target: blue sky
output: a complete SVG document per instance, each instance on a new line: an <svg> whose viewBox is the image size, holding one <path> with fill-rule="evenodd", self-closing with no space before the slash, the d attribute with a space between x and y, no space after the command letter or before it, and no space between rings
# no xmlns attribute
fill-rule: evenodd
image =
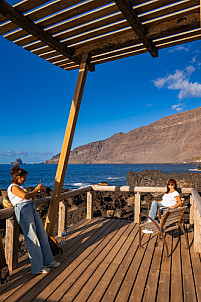
<svg viewBox="0 0 201 302"><path fill-rule="evenodd" d="M198 41L159 51L159 57L154 59L148 53L96 66L96 71L88 74L77 125L72 148L95 141L105 139L119 132L127 132L141 126L147 125L163 117L187 110L196 108L201 106L201 41ZM1 68L0 83L1 114L0 123L0 163L9 163L19 157L26 163L36 163L45 161L60 152L77 78L78 71L65 71L26 51L0 36L0 64Z"/></svg>

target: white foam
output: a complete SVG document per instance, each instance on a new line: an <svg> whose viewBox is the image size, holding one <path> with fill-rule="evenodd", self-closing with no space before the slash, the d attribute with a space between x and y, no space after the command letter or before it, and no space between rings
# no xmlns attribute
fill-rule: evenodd
<svg viewBox="0 0 201 302"><path fill-rule="evenodd" d="M77 187L81 188L84 187L91 185L87 183L73 183L69 185Z"/></svg>

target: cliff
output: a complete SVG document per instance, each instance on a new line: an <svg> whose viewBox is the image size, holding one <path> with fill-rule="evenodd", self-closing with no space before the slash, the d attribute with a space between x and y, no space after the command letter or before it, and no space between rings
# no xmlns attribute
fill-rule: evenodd
<svg viewBox="0 0 201 302"><path fill-rule="evenodd" d="M201 107L173 115L165 117L147 126L144 126L133 130L127 133L118 133L107 139L90 143L76 148L71 152L69 164L110 164L147 163L176 163L193 161L201 159L201 142L200 138L201 128ZM58 163L59 153L50 160L46 161L46 164Z"/></svg>

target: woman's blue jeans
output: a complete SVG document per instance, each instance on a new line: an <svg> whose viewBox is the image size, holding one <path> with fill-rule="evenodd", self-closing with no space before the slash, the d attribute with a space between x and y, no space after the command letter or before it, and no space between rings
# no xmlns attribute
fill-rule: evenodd
<svg viewBox="0 0 201 302"><path fill-rule="evenodd" d="M31 269L33 275L41 271L47 265L54 261L54 260L49 244L47 235L42 223L41 219L35 209L34 203L31 201L26 202L21 202L15 206L15 213L17 220L20 225L22 229L27 247L28 252L31 263Z"/></svg>
<svg viewBox="0 0 201 302"><path fill-rule="evenodd" d="M161 203L154 200L151 205L151 207L149 213L149 217L151 217L154 221L155 219L155 218L158 212L158 208L161 207L162 207L163 210L167 210L167 208L163 206L162 205ZM148 218L147 222L148 222L151 220Z"/></svg>

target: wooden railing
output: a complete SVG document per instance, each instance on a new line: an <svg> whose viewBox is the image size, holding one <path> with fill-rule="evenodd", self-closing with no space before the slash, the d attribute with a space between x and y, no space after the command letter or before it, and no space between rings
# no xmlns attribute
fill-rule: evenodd
<svg viewBox="0 0 201 302"><path fill-rule="evenodd" d="M191 191L192 195L191 206L192 209L191 214L191 221L194 221L194 251L197 252L201 253L201 197L195 189L192 189Z"/></svg>
<svg viewBox="0 0 201 302"><path fill-rule="evenodd" d="M58 233L58 237L61 237L62 230L67 227L67 203L65 200L72 197L80 194L87 193L87 210L86 219L93 219L93 191L108 192L127 192L134 193L135 197L134 208L134 222L137 223L139 222L139 216L141 209L141 193L165 193L167 189L164 187L143 187L121 186L105 186L94 185L74 190L67 192L61 194L61 201L59 205ZM19 227L17 223L14 215L14 211L13 207L1 210L0 211L0 220L6 219L6 230L5 249L6 259L10 270L15 269L18 265L18 249ZM195 219L196 227L196 233L199 229L199 235L201 228L201 202L199 194L195 190L191 188L181 188L181 193L190 194L190 201L191 205L190 210L190 223L193 224ZM50 201L50 197L39 199L34 201L36 208L46 205L48 205ZM201 239L199 239L199 244L196 243L196 251L201 252Z"/></svg>
<svg viewBox="0 0 201 302"><path fill-rule="evenodd" d="M18 257L19 235L19 226L16 220L13 207L0 210L0 220L6 219L6 225L5 248L5 253L6 261L8 265L10 271L14 270L18 265ZM71 197L91 191L91 186L67 192L61 194L61 200L59 207L59 214L58 233L58 237L60 237L65 225L66 228L67 218L67 204L64 200ZM34 202L36 209L42 206L48 205L50 201L50 197L34 200Z"/></svg>

